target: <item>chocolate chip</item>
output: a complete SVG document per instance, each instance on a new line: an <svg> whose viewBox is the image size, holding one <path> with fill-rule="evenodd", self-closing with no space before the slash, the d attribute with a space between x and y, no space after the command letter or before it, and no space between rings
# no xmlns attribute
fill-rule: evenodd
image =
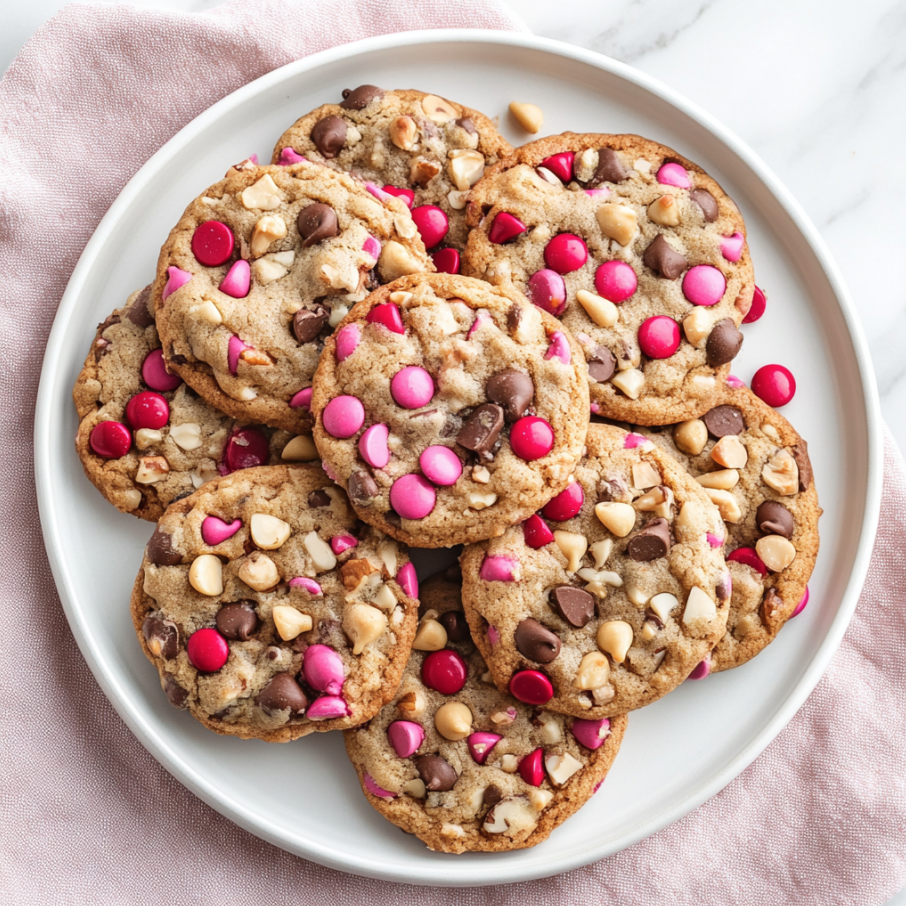
<svg viewBox="0 0 906 906"><path fill-rule="evenodd" d="M288 708L291 716L301 716L309 704L308 699L303 690L291 673L277 673L257 696L257 704L268 714L272 716Z"/></svg>
<svg viewBox="0 0 906 906"><path fill-rule="evenodd" d="M347 489L350 498L353 503L364 507L369 506L374 498L378 496L379 490L374 478L367 471L362 470L352 473L349 479Z"/></svg>
<svg viewBox="0 0 906 906"><path fill-rule="evenodd" d="M523 372L513 369L507 369L492 376L488 381L486 387L486 393L489 400L502 406L506 420L513 422L521 418L532 401L534 396L534 385L531 378Z"/></svg>
<svg viewBox="0 0 906 906"><path fill-rule="evenodd" d="M712 437L719 439L725 436L742 434L746 427L742 412L733 406L722 405L709 410L702 418L708 431Z"/></svg>
<svg viewBox="0 0 906 906"><path fill-rule="evenodd" d="M601 148L599 152L599 162L594 174L587 184L591 186L596 186L605 181L614 183L622 181L629 175L620 158L614 150L609 148Z"/></svg>
<svg viewBox="0 0 906 906"><path fill-rule="evenodd" d="M756 523L758 530L764 534L775 534L780 535L788 539L792 537L795 526L795 519L788 509L776 501L766 500L759 505L756 512Z"/></svg>
<svg viewBox="0 0 906 906"><path fill-rule="evenodd" d="M517 650L526 658L536 663L547 664L552 662L560 654L561 642L558 636L549 630L534 618L529 617L519 623L514 634L514 640Z"/></svg>
<svg viewBox="0 0 906 906"><path fill-rule="evenodd" d="M595 602L591 594L581 589L570 586L560 586L552 590L550 594L550 601L553 608L564 621L576 628L582 628L591 620L595 613Z"/></svg>
<svg viewBox="0 0 906 906"><path fill-rule="evenodd" d="M463 117L455 120L455 124L465 130L469 135L476 135L478 131L473 121L468 117Z"/></svg>
<svg viewBox="0 0 906 906"><path fill-rule="evenodd" d="M484 805L492 807L502 800L503 794L499 787L494 784L490 784L483 792L482 799Z"/></svg>
<svg viewBox="0 0 906 906"><path fill-rule="evenodd" d="M344 89L342 93L344 99L339 106L344 109L353 110L362 110L373 101L382 98L384 93L383 90L373 85L366 84L358 87L352 90L348 89Z"/></svg>
<svg viewBox="0 0 906 906"><path fill-rule="evenodd" d="M606 347L600 345L595 347L592 357L587 360L589 378L599 383L603 383L609 380L612 376L616 367L616 359L613 353Z"/></svg>
<svg viewBox="0 0 906 906"><path fill-rule="evenodd" d="M455 643L459 643L469 641L471 637L467 621L464 614L460 611L447 611L439 616L438 620L446 631L448 640Z"/></svg>
<svg viewBox="0 0 906 906"><path fill-rule="evenodd" d="M500 405L485 403L474 410L464 423L457 435L457 443L467 449L477 453L484 453L489 452L497 441L504 424L504 412Z"/></svg>
<svg viewBox="0 0 906 906"><path fill-rule="evenodd" d="M721 604L728 602L732 594L732 578L728 575L719 581L715 587L715 592L718 602Z"/></svg>
<svg viewBox="0 0 906 906"><path fill-rule="evenodd" d="M182 554L173 547L171 535L165 532L158 526L152 535L146 547L146 555L152 564L169 566L180 564L182 560Z"/></svg>
<svg viewBox="0 0 906 906"><path fill-rule="evenodd" d="M802 492L808 489L812 481L812 469L807 448L807 442L800 439L797 444L792 449L793 456L799 471L799 491Z"/></svg>
<svg viewBox="0 0 906 906"><path fill-rule="evenodd" d="M509 309L507 313L507 328L511 334L516 332L520 326L523 315L522 308L518 305L514 304Z"/></svg>
<svg viewBox="0 0 906 906"><path fill-rule="evenodd" d="M154 318L151 313L149 305L152 286L148 285L141 291L136 299L126 312L126 316L129 321L141 328L146 328L154 324Z"/></svg>
<svg viewBox="0 0 906 906"><path fill-rule="evenodd" d="M250 601L240 601L226 604L221 607L216 616L216 627L228 640L248 641L257 630L259 625L259 619Z"/></svg>
<svg viewBox="0 0 906 906"><path fill-rule="evenodd" d="M627 548L630 558L636 561L650 561L666 556L671 546L669 523L663 518L656 518L648 522L629 542Z"/></svg>
<svg viewBox="0 0 906 906"><path fill-rule="evenodd" d="M769 630L773 629L784 606L783 600L773 587L767 589L761 603L761 616L763 622Z"/></svg>
<svg viewBox="0 0 906 906"><path fill-rule="evenodd" d="M107 353L112 345L111 341L103 337L99 337L95 340L94 347L94 354L95 362L99 362ZM97 406L100 408L100 401Z"/></svg>
<svg viewBox="0 0 906 906"><path fill-rule="evenodd" d="M684 255L674 250L667 241L663 234L659 234L643 253L643 263L661 277L672 280L677 279L687 267L687 260Z"/></svg>
<svg viewBox="0 0 906 906"><path fill-rule="evenodd" d="M319 306L314 309L303 308L294 314L292 324L292 330L297 340L301 344L310 342L316 338L329 320L330 314L326 308Z"/></svg>
<svg viewBox="0 0 906 906"><path fill-rule="evenodd" d="M179 647L178 640L178 629L175 623L161 619L158 615L148 615L143 622L142 630L145 641L152 653L158 655L167 661L177 656Z"/></svg>
<svg viewBox="0 0 906 906"><path fill-rule="evenodd" d="M438 755L422 755L412 759L428 791L448 791L452 789L458 780L458 776L452 766Z"/></svg>
<svg viewBox="0 0 906 906"><path fill-rule="evenodd" d="M168 365L170 364L183 365L188 363L188 360L186 356L179 354L174 354L169 357Z"/></svg>
<svg viewBox="0 0 906 906"><path fill-rule="evenodd" d="M265 650L264 655L268 660L273 661L279 658L281 653L280 649L276 646L271 645Z"/></svg>
<svg viewBox="0 0 906 906"><path fill-rule="evenodd" d="M659 629L663 629L665 624L661 618L650 608L645 611L645 617L646 621L651 621Z"/></svg>
<svg viewBox="0 0 906 906"><path fill-rule="evenodd" d="M307 248L324 240L335 237L339 231L337 215L332 207L323 203L315 203L301 210L297 218L297 226L299 233L303 240L302 247Z"/></svg>
<svg viewBox="0 0 906 906"><path fill-rule="evenodd" d="M97 333L102 334L108 328L121 322L121 317L117 314L111 314L106 318L104 322L100 323L97 328Z"/></svg>
<svg viewBox="0 0 906 906"><path fill-rule="evenodd" d="M743 343L743 334L739 331L731 318L725 318L718 322L713 328L708 337L706 344L706 353L708 366L715 367L728 363L738 354Z"/></svg>
<svg viewBox="0 0 906 906"><path fill-rule="evenodd" d="M597 489L597 502L622 501L626 495L628 488L621 478L617 477L610 479L602 479L598 482Z"/></svg>
<svg viewBox="0 0 906 906"><path fill-rule="evenodd" d="M311 130L310 136L317 149L325 159L334 159L345 144L347 133L347 126L344 119L335 115L330 115L318 121Z"/></svg>
<svg viewBox="0 0 906 906"><path fill-rule="evenodd" d="M704 189L700 188L696 188L691 191L689 195L690 199L700 207L706 222L713 222L718 218L719 212L719 208L717 202L711 193Z"/></svg>
<svg viewBox="0 0 906 906"><path fill-rule="evenodd" d="M188 695L187 691L183 688L170 676L166 674L163 684L163 689L172 706L179 709L183 709L187 707L187 701Z"/></svg>
<svg viewBox="0 0 906 906"><path fill-rule="evenodd" d="M312 508L329 507L332 501L330 497L324 489L317 489L309 494L307 501L309 507Z"/></svg>

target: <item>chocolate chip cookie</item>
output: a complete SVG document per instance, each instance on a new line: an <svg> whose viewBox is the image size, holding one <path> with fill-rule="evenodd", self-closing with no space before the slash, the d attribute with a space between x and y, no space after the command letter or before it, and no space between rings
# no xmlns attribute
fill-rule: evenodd
<svg viewBox="0 0 906 906"><path fill-rule="evenodd" d="M283 742L314 732L348 728L368 720L394 695L410 652L417 620L417 580L404 547L357 522L345 496L316 466L265 466L218 479L166 510L148 544L132 597L132 617L144 653L158 669L163 690L174 707L187 709L201 724L221 734Z"/></svg>
<svg viewBox="0 0 906 906"><path fill-rule="evenodd" d="M496 684L527 704L588 719L608 717L648 705L682 683L725 633L732 587L722 550L723 525L719 512L700 485L646 437L606 425L591 424L587 439L587 452L566 489L522 524L508 529L502 537L468 546L461 555L464 607L475 641L488 663Z"/></svg>
<svg viewBox="0 0 906 906"><path fill-rule="evenodd" d="M368 801L387 819L425 842L430 849L441 852L504 851L530 847L542 841L590 798L605 778L622 741L627 717L577 719L526 705L492 686L484 661L471 641L460 601L460 581L450 574L431 578L423 585L421 619L413 653L395 699L367 724L345 733L346 747Z"/></svg>
<svg viewBox="0 0 906 906"><path fill-rule="evenodd" d="M324 338L355 303L375 287L403 275L433 269L406 205L394 198L378 199L347 175L313 163L260 167L247 160L192 202L162 248L151 299L168 369L181 377L208 402L230 415L299 433L310 430L311 381Z"/></svg>
<svg viewBox="0 0 906 906"><path fill-rule="evenodd" d="M328 473L347 490L358 517L400 540L421 547L444 547L499 535L512 523L523 520L564 488L581 455L588 421L587 366L576 343L554 318L532 305L513 289L501 290L479 280L447 275L415 275L377 290L353 309L327 341L315 378L312 405L315 441Z"/></svg>
<svg viewBox="0 0 906 906"><path fill-rule="evenodd" d="M462 272L498 283L512 282L538 305L561 319L578 339L588 362L593 408L607 416L640 424L662 424L701 415L741 346L740 323L751 305L755 287L742 216L733 202L701 168L662 145L639 136L564 133L527 144L488 171L469 195L468 222L471 229Z"/></svg>

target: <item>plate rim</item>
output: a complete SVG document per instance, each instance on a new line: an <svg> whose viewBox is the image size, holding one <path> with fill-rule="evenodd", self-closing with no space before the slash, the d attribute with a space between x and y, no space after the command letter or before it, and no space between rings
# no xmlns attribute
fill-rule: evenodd
<svg viewBox="0 0 906 906"><path fill-rule="evenodd" d="M804 703L822 677L852 618L869 566L879 516L883 475L883 442L880 404L868 346L852 298L820 234L795 198L757 154L712 115L659 80L603 54L563 42L518 32L465 29L439 29L379 35L320 51L277 68L230 93L193 118L144 163L121 190L86 244L59 304L45 351L36 403L34 437L36 490L42 533L55 584L70 627L85 661L108 700L145 749L177 780L222 815L258 837L286 851L331 868L369 878L432 886L479 886L530 880L569 871L620 851L672 824L726 787L771 743ZM81 621L81 610L67 563L60 553L64 546L55 518L51 495L52 453L56 450L51 416L58 375L59 351L66 341L66 327L97 256L111 236L113 227L151 178L155 176L168 159L219 119L222 113L269 88L308 71L357 55L415 45L440 43L489 45L502 44L551 54L598 69L653 94L701 126L739 158L787 212L793 224L809 246L834 295L848 332L860 378L866 425L867 487L860 536L849 577L837 612L808 667L754 740L718 771L679 800L615 838L601 839L572 853L518 864L495 859L455 871L453 863L432 863L430 868L412 867L412 872L389 871L360 853L340 856L314 841L291 840L267 826L181 760L180 756L149 726L108 667L98 646Z"/></svg>

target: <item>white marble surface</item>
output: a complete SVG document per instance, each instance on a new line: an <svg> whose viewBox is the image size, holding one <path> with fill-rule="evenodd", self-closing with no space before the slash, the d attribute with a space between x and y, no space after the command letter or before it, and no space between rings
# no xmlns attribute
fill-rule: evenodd
<svg viewBox="0 0 906 906"><path fill-rule="evenodd" d="M906 140L906 7L901 0L862 0L857 9L842 0L660 0L573 0L567 7L547 0L511 0L511 6L534 33L597 50L662 79L723 121L760 154L792 191L820 230L841 267L862 318L874 360L883 412L902 449L906 449L906 358L901 349L906 330L906 285L901 279L906 182L896 172ZM31 34L65 4L59 0L32 0L26 4L0 0L0 72L5 70ZM142 6L201 11L217 5L217 0L146 0ZM906 906L906 890L892 900L890 906Z"/></svg>

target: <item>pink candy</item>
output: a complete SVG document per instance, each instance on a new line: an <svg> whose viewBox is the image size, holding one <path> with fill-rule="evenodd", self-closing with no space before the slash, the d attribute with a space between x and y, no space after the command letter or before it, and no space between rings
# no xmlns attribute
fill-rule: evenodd
<svg viewBox="0 0 906 906"><path fill-rule="evenodd" d="M236 375L238 370L238 363L242 352L251 347L243 341L238 336L234 335L230 337L228 344L228 366L231 374Z"/></svg>
<svg viewBox="0 0 906 906"><path fill-rule="evenodd" d="M559 359L564 365L569 365L571 360L571 351L567 340L564 334L560 331L556 331L552 334L550 345L544 356L544 360Z"/></svg>
<svg viewBox="0 0 906 906"><path fill-rule="evenodd" d="M734 263L740 259L745 241L745 237L740 232L736 232L730 236L723 237L720 245L722 256L727 260Z"/></svg>
<svg viewBox="0 0 906 906"><path fill-rule="evenodd" d="M396 373L391 380L390 385L391 394L397 404L407 409L418 409L430 402L435 392L434 382L430 374L423 368L416 366L406 366Z"/></svg>
<svg viewBox="0 0 906 906"><path fill-rule="evenodd" d="M744 388L746 385L741 379L734 375L727 375L726 382L729 387L736 389Z"/></svg>
<svg viewBox="0 0 906 906"><path fill-rule="evenodd" d="M519 561L515 557L504 555L486 555L480 569L480 578L485 581L501 581L506 582L517 581L517 573L519 566Z"/></svg>
<svg viewBox="0 0 906 906"><path fill-rule="evenodd" d="M365 183L366 190L376 198L382 202L387 200L393 195L390 193L385 191L370 181Z"/></svg>
<svg viewBox="0 0 906 906"><path fill-rule="evenodd" d="M561 522L572 518L579 513L584 502L584 491L580 483L576 481L570 483L567 487L550 501L542 510L543 515L551 520Z"/></svg>
<svg viewBox="0 0 906 906"><path fill-rule="evenodd" d="M752 379L751 386L752 391L766 403L775 408L779 408L789 403L794 397L796 390L796 383L793 374L784 366L777 364L768 364L757 370Z"/></svg>
<svg viewBox="0 0 906 906"><path fill-rule="evenodd" d="M212 220L202 223L196 228L191 241L191 248L196 259L204 266L215 267L224 264L232 255L235 241L233 233L227 225L221 222Z"/></svg>
<svg viewBox="0 0 906 906"><path fill-rule="evenodd" d="M624 438L623 445L625 449L634 449L643 446L649 442L646 436L634 433L629 433Z"/></svg>
<svg viewBox="0 0 906 906"><path fill-rule="evenodd" d="M464 687L468 674L467 667L463 658L457 652L450 649L443 649L429 654L422 663L421 678L425 685L445 695L452 695L457 693Z"/></svg>
<svg viewBox="0 0 906 906"><path fill-rule="evenodd" d="M352 323L345 326L339 330L336 336L336 357L338 362L344 361L355 352L359 344L361 336L361 330L359 324Z"/></svg>
<svg viewBox="0 0 906 906"><path fill-rule="evenodd" d="M390 302L377 305L369 311L366 317L366 322L380 325L395 333L401 334L405 333L399 308L396 304Z"/></svg>
<svg viewBox="0 0 906 906"><path fill-rule="evenodd" d="M310 410L313 393L313 388L309 387L299 391L289 400L289 408L300 408Z"/></svg>
<svg viewBox="0 0 906 906"><path fill-rule="evenodd" d="M533 304L557 317L563 314L566 308L566 287L563 278L556 271L549 269L542 269L531 276L528 283L528 294Z"/></svg>
<svg viewBox="0 0 906 906"><path fill-rule="evenodd" d="M609 732L610 723L607 718L593 720L574 718L571 727L571 731L575 739L582 745L591 750L596 750L603 744Z"/></svg>
<svg viewBox="0 0 906 906"><path fill-rule="evenodd" d="M554 433L552 427L545 419L534 416L520 418L512 427L510 437L510 444L513 451L518 457L526 461L532 461L545 457L554 447Z"/></svg>
<svg viewBox="0 0 906 906"><path fill-rule="evenodd" d="M309 707L306 713L307 717L312 720L321 720L339 718L348 716L352 713L348 705L341 697L326 695L315 700Z"/></svg>
<svg viewBox="0 0 906 906"><path fill-rule="evenodd" d="M743 323L747 324L758 321L764 314L766 306L766 294L756 285L754 291L752 302L749 310L743 319Z"/></svg>
<svg viewBox="0 0 906 906"><path fill-rule="evenodd" d="M724 539L713 534L707 531L706 535L706 539L711 547L716 549L723 545Z"/></svg>
<svg viewBox="0 0 906 906"><path fill-rule="evenodd" d="M541 671L529 670L522 670L513 675L509 684L509 691L516 698L524 703L539 706L547 703L553 696L553 687L549 679Z"/></svg>
<svg viewBox="0 0 906 906"><path fill-rule="evenodd" d="M792 614L791 613L790 619L796 616L804 610L808 603L810 595L808 586L806 586L805 592Z"/></svg>
<svg viewBox="0 0 906 906"><path fill-rule="evenodd" d="M362 251L364 252L376 261L377 261L381 253L381 246L379 240L370 234L365 240L362 247Z"/></svg>
<svg viewBox="0 0 906 906"><path fill-rule="evenodd" d="M292 147L288 147L281 150L278 164L282 166L289 166L306 160L305 156L299 155Z"/></svg>
<svg viewBox="0 0 906 906"><path fill-rule="evenodd" d="M477 312L474 320L467 333L467 339L471 339L474 333L486 324L492 323L492 320L487 311L482 309Z"/></svg>
<svg viewBox="0 0 906 906"><path fill-rule="evenodd" d="M382 187L384 192L392 196L400 198L411 210L414 201L414 190L403 188L398 188L390 185L386 185Z"/></svg>
<svg viewBox="0 0 906 906"><path fill-rule="evenodd" d="M128 453L132 442L131 434L127 426L119 422L113 421L105 421L97 424L92 430L89 436L89 445L93 452L104 459L118 459Z"/></svg>
<svg viewBox="0 0 906 906"><path fill-rule="evenodd" d="M656 315L645 320L640 327L638 333L639 344L642 352L651 358L660 359L668 358L676 352L680 343L680 334L679 325L671 318L665 315Z"/></svg>
<svg viewBox="0 0 906 906"><path fill-rule="evenodd" d="M250 290L250 266L247 260L239 259L231 266L219 287L220 291L234 298L243 298L247 296Z"/></svg>
<svg viewBox="0 0 906 906"><path fill-rule="evenodd" d="M358 540L353 536L349 534L343 534L341 535L333 536L330 541L330 545L332 550L335 555L339 555L346 550L351 549L357 546Z"/></svg>
<svg viewBox="0 0 906 906"><path fill-rule="evenodd" d="M359 440L358 447L361 456L368 464L375 468L381 469L386 466L390 458L390 452L388 444L389 430L388 426L380 423L371 426L364 432Z"/></svg>
<svg viewBox="0 0 906 906"><path fill-rule="evenodd" d="M433 483L440 486L452 486L457 482L462 473L462 464L459 458L449 447L438 445L433 445L428 447L421 453L419 461L422 472Z"/></svg>
<svg viewBox="0 0 906 906"><path fill-rule="evenodd" d="M192 274L173 266L167 267L168 278L163 290L161 301L164 302L171 294L184 285L192 278Z"/></svg>
<svg viewBox="0 0 906 906"><path fill-rule="evenodd" d="M323 644L316 644L308 647L305 652L302 666L305 679L309 686L316 690L336 697L341 692L345 677L345 672L342 660L335 650Z"/></svg>
<svg viewBox="0 0 906 906"><path fill-rule="evenodd" d="M578 235L563 233L552 238L544 249L544 258L547 265L559 274L569 273L580 269L588 259L588 251L585 243Z"/></svg>
<svg viewBox="0 0 906 906"><path fill-rule="evenodd" d="M657 174L657 179L658 183L686 189L690 188L692 184L686 169L678 163L670 162L662 165Z"/></svg>
<svg viewBox="0 0 906 906"><path fill-rule="evenodd" d="M216 516L208 516L203 520L201 531L204 542L209 546L216 546L227 540L238 532L242 525L242 521L238 519L228 523Z"/></svg>
<svg viewBox="0 0 906 906"><path fill-rule="evenodd" d="M493 647L499 644L500 638L499 633L495 626L489 624L487 628L487 633L489 642Z"/></svg>
<svg viewBox="0 0 906 906"><path fill-rule="evenodd" d="M166 399L158 393L149 391L144 391L132 397L126 407L125 413L128 421L134 430L145 429L159 429L166 425L169 418L169 406Z"/></svg>
<svg viewBox="0 0 906 906"><path fill-rule="evenodd" d="M682 291L687 300L696 305L705 306L712 306L721 300L726 290L726 279L719 269L710 265L698 265L689 269L684 276L682 284Z"/></svg>
<svg viewBox="0 0 906 906"><path fill-rule="evenodd" d="M391 487L389 497L391 506L402 519L417 520L424 518L432 512L436 503L436 491L427 479L420 475L414 474L407 474L396 480Z"/></svg>
<svg viewBox="0 0 906 906"><path fill-rule="evenodd" d="M322 415L322 421L325 431L333 437L343 439L348 438L357 433L364 423L365 415L364 406L356 397L348 395L341 395L331 400L324 409Z"/></svg>
<svg viewBox="0 0 906 906"><path fill-rule="evenodd" d="M411 721L397 720L390 723L387 728L387 737L391 746L400 758L408 758L416 752L424 740L425 734L421 725Z"/></svg>
<svg viewBox="0 0 906 906"><path fill-rule="evenodd" d="M289 580L289 586L294 588L298 587L303 589L313 596L317 597L324 595L321 586L315 581L307 577L295 577Z"/></svg>
<svg viewBox="0 0 906 906"><path fill-rule="evenodd" d="M631 266L623 261L612 260L604 263L597 268L594 281L597 292L604 298L614 303L619 304L632 296L636 291L638 283L637 275Z"/></svg>
<svg viewBox="0 0 906 906"><path fill-rule="evenodd" d="M543 750L538 748L520 760L518 767L518 771L523 780L532 786L539 787L542 783L544 779L543 762Z"/></svg>
<svg viewBox="0 0 906 906"><path fill-rule="evenodd" d="M541 517L536 514L532 514L523 524L523 530L525 543L530 547L534 549L539 549L554 541L554 536L550 529Z"/></svg>
<svg viewBox="0 0 906 906"><path fill-rule="evenodd" d="M211 673L219 671L227 661L229 656L229 647L225 638L215 628L202 628L193 633L190 637L187 644L187 653L189 660L196 669L202 672Z"/></svg>
<svg viewBox="0 0 906 906"><path fill-rule="evenodd" d="M754 548L746 547L742 547L735 550L726 556L727 562L739 562L750 567L758 572L763 577L767 575L767 568L761 559L757 554Z"/></svg>
<svg viewBox="0 0 906 906"><path fill-rule="evenodd" d="M484 764L489 756L494 747L502 737L501 735L484 731L478 731L467 737L466 742L470 753L474 761L478 764Z"/></svg>
<svg viewBox="0 0 906 906"><path fill-rule="evenodd" d="M451 248L444 248L431 253L431 258L438 273L442 273L455 275L460 273L461 262L459 250Z"/></svg>
<svg viewBox="0 0 906 906"><path fill-rule="evenodd" d="M443 240L449 229L449 222L447 216L440 207L432 205L422 205L411 209L411 215L427 250L433 248Z"/></svg>
<svg viewBox="0 0 906 906"><path fill-rule="evenodd" d="M260 429L253 427L246 427L234 431L228 441L225 451L224 460L225 464L230 471L234 471L263 465L269 460L269 439Z"/></svg>
<svg viewBox="0 0 906 906"><path fill-rule="evenodd" d="M504 243L512 239L526 231L526 226L519 220L511 214L506 212L502 212L497 214L492 223L488 233L488 238L491 243L498 244Z"/></svg>
<svg viewBox="0 0 906 906"><path fill-rule="evenodd" d="M398 797L398 794L386 790L379 786L367 772L364 772L364 783L367 791L372 794L380 798L390 799L394 799Z"/></svg>
<svg viewBox="0 0 906 906"><path fill-rule="evenodd" d="M145 384L154 390L161 392L171 391L179 387L183 382L180 377L167 371L161 349L154 349L146 357L142 366L142 378Z"/></svg>
<svg viewBox="0 0 906 906"><path fill-rule="evenodd" d="M417 600L419 588L416 570L413 564L410 562L403 565L397 574L396 580L405 594L410 597Z"/></svg>
<svg viewBox="0 0 906 906"><path fill-rule="evenodd" d="M700 662L691 672L688 676L688 680L700 680L705 678L711 673L710 662L707 658Z"/></svg>
<svg viewBox="0 0 906 906"><path fill-rule="evenodd" d="M575 153L570 151L558 153L542 160L540 166L548 170L556 176L564 183L569 183L573 177L574 163Z"/></svg>

